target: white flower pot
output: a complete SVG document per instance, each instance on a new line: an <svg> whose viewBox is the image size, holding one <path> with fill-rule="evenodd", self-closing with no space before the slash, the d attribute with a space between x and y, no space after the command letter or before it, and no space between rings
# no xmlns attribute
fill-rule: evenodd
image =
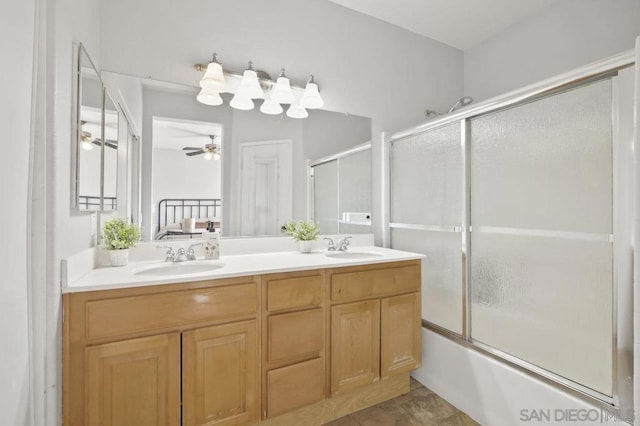
<svg viewBox="0 0 640 426"><path fill-rule="evenodd" d="M312 249L312 245L313 241L299 241L299 251L302 253L310 253Z"/></svg>
<svg viewBox="0 0 640 426"><path fill-rule="evenodd" d="M129 249L123 249L119 250L109 250L110 262L112 267L117 267L126 266L128 262Z"/></svg>

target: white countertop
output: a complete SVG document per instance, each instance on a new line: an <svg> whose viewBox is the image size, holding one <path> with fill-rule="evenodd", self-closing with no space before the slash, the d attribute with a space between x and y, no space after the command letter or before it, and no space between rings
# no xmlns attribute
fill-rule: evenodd
<svg viewBox="0 0 640 426"><path fill-rule="evenodd" d="M348 250L354 252L376 253L381 256L357 258L337 258L325 256L326 250L319 250L306 254L295 252L283 252L222 256L217 260L209 262L225 264L222 268L204 272L189 274L154 276L134 274L136 272L152 266L165 264L162 260L139 262L132 262L126 267L97 267L61 289L63 293L67 293L126 288L155 285L196 281L283 272L340 267L421 259L426 256L420 254L371 246L359 246Z"/></svg>

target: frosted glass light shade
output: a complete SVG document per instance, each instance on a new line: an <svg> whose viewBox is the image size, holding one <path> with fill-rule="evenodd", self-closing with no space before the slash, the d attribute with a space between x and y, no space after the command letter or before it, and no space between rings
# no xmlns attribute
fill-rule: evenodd
<svg viewBox="0 0 640 426"><path fill-rule="evenodd" d="M86 151L90 151L93 149L93 145L90 141L86 140L82 140L81 145L82 149Z"/></svg>
<svg viewBox="0 0 640 426"><path fill-rule="evenodd" d="M237 93L232 99L229 104L232 108L240 110L252 110L254 106L254 105L253 101L249 98L240 96L239 97Z"/></svg>
<svg viewBox="0 0 640 426"><path fill-rule="evenodd" d="M214 160L218 160L222 157L221 156L218 152L214 152L212 155L212 156Z"/></svg>
<svg viewBox="0 0 640 426"><path fill-rule="evenodd" d="M291 118L296 118L301 119L306 118L308 117L308 113L305 108L301 106L302 105L296 103L292 103L290 107L288 109L286 115Z"/></svg>
<svg viewBox="0 0 640 426"><path fill-rule="evenodd" d="M277 80L275 85L271 94L271 99L275 102L282 104L291 104L295 101L295 97L291 89L289 79L286 77L279 77Z"/></svg>
<svg viewBox="0 0 640 426"><path fill-rule="evenodd" d="M200 86L203 88L208 88L212 90L221 91L225 89L226 85L222 67L219 63L215 62L210 62L207 67L205 74L200 81Z"/></svg>
<svg viewBox="0 0 640 426"><path fill-rule="evenodd" d="M208 87L203 87L199 93L196 98L201 103L207 105L217 106L222 104L223 100L219 94L219 92Z"/></svg>
<svg viewBox="0 0 640 426"><path fill-rule="evenodd" d="M203 156L205 160L211 160L213 156L214 155L210 152L205 152Z"/></svg>
<svg viewBox="0 0 640 426"><path fill-rule="evenodd" d="M303 107L310 109L315 109L320 108L324 106L324 102L321 96L320 96L317 84L312 82L308 82L306 86L305 91L301 103Z"/></svg>
<svg viewBox="0 0 640 426"><path fill-rule="evenodd" d="M271 95L266 95L265 100L261 106L260 111L266 114L272 115L276 115L281 114L283 110L282 106L278 103L272 100Z"/></svg>
<svg viewBox="0 0 640 426"><path fill-rule="evenodd" d="M245 98L254 99L263 97L264 93L260 85L258 80L256 71L248 69L244 71L242 80L236 92L236 95Z"/></svg>

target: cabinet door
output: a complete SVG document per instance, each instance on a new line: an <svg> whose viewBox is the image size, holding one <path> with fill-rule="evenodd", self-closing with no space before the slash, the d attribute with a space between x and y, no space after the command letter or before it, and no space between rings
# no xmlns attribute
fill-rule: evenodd
<svg viewBox="0 0 640 426"><path fill-rule="evenodd" d="M200 425L229 425L249 422L257 419L258 410L257 403L258 384L257 361L257 331L256 320L204 328L183 333L183 426Z"/></svg>
<svg viewBox="0 0 640 426"><path fill-rule="evenodd" d="M421 362L421 330L420 293L413 293L404 295L382 299L381 306L381 376L386 377L393 374L408 372L420 366Z"/></svg>
<svg viewBox="0 0 640 426"><path fill-rule="evenodd" d="M331 394L335 393L374 382L379 379L380 331L380 300L370 300L368 301L358 302L334 306L332 307L331 328Z"/></svg>
<svg viewBox="0 0 640 426"><path fill-rule="evenodd" d="M86 348L86 425L126 425L149 426L168 425L175 426L180 424L180 340L178 333L161 335L104 344Z"/></svg>

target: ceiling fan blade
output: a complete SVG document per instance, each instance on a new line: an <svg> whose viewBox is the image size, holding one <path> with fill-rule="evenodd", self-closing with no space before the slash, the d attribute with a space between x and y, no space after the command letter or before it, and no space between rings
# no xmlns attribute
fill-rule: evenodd
<svg viewBox="0 0 640 426"><path fill-rule="evenodd" d="M115 144L109 142L111 141L106 141L105 144L105 146L110 148L115 149L117 150L118 148L119 147Z"/></svg>
<svg viewBox="0 0 640 426"><path fill-rule="evenodd" d="M205 151L201 149L202 150L186 153L187 156L193 156L203 154L205 153Z"/></svg>
<svg viewBox="0 0 640 426"><path fill-rule="evenodd" d="M200 150L203 148L199 147L184 147L181 149L186 150Z"/></svg>

